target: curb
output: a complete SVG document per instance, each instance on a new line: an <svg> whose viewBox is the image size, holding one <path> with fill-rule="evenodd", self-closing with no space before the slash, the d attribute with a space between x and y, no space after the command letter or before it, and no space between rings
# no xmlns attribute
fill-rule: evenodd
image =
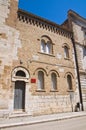
<svg viewBox="0 0 86 130"><path fill-rule="evenodd" d="M82 112L84 113L82 113L75 115L68 115L62 116L62 117L57 114L57 117L53 118L48 119L50 118L46 119L40 119L36 120L35 118L35 121L33 116L33 121L23 122L15 123L5 124L1 124L0 126L0 130L3 128L8 128L18 126L30 125L35 124L49 122L56 121L68 119L76 118L84 116L86 116L86 113ZM71 112L71 114L72 114L72 113ZM46 115L45 116L46 118Z"/></svg>

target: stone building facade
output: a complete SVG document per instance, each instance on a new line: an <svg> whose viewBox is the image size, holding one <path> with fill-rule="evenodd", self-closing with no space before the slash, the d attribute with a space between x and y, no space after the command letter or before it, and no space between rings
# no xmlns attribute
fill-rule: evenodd
<svg viewBox="0 0 86 130"><path fill-rule="evenodd" d="M36 115L49 114L63 112L67 112L74 111L76 103L79 102L79 92L77 84L76 86L77 78L77 74L75 64L75 59L73 45L72 40L72 32L67 29L65 29L61 26L47 20L26 12L22 10L18 9L18 0L0 0L0 116L13 114L18 113L26 113L29 115Z"/></svg>
<svg viewBox="0 0 86 130"><path fill-rule="evenodd" d="M86 110L86 19L82 17L78 14L75 12L71 10L69 10L68 13L68 19L65 23L64 25L68 25L65 27L69 27L73 33L74 37L74 41L76 50L78 65L79 73L80 81L81 93L80 91L82 106L83 104L83 109Z"/></svg>

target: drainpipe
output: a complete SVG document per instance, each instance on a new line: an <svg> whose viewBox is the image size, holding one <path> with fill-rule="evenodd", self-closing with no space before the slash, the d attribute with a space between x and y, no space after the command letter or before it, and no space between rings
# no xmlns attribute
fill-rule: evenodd
<svg viewBox="0 0 86 130"><path fill-rule="evenodd" d="M76 66L77 76L78 80L79 90L80 101L81 107L81 111L84 111L83 106L82 93L80 80L79 68L78 63L77 54L76 49L75 42L73 38L72 36L72 39L73 45L75 56Z"/></svg>

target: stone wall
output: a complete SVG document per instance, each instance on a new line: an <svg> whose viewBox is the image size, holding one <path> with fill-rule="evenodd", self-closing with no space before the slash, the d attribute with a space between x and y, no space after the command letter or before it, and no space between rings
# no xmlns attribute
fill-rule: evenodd
<svg viewBox="0 0 86 130"><path fill-rule="evenodd" d="M21 21L19 20L17 24L17 29L21 31L20 36L22 47L19 49L18 54L19 58L22 62L21 66L22 66L28 69L30 75L30 79L29 79L31 82L31 78L35 78L36 79L36 83L33 83L29 82L30 87L28 91L29 94L28 99L29 99L28 102L27 107L28 105L28 109L27 111L32 113L36 115L39 114L45 114L61 112L66 112L71 111L70 92L68 92L66 76L67 73L71 73L73 75L72 80L73 84L73 88L74 94L73 99L74 111L76 102L78 102L78 89L76 86L76 74L75 70L74 61L73 54L74 56L73 46L70 38L58 33L54 33L53 31L46 30L46 28L43 29L42 27L34 25L30 23L27 23L22 20ZM54 43L53 48L53 53L52 55L46 54L41 53L40 48L41 41L41 37L45 35L47 35L52 41ZM42 70L44 71L45 85L45 91L39 91L37 90L38 86L38 81L37 83L38 75L37 77L38 70ZM58 87L57 85L58 91L55 92L51 91L51 75L52 70L58 73L59 76L57 77ZM64 58L64 51L63 44L66 43L67 43L69 47L70 59L68 60ZM16 65L14 62L14 67L17 66L19 66L19 62L17 61L16 60Z"/></svg>
<svg viewBox="0 0 86 130"><path fill-rule="evenodd" d="M57 29L56 28L57 32L53 30L54 26L48 25L50 29L47 29L45 25L41 26L34 24L30 22L27 23L23 18L20 20L17 15L17 1L15 0L4 1L0 0L0 12L4 12L2 13L4 14L0 13L0 91L0 111L4 112L6 110L8 114L10 114L14 112L14 100L15 86L15 82L19 80L24 80L26 84L25 89L26 93L25 94L25 112L26 112L31 115L35 115L46 114L62 112L68 112L72 110L72 105L75 110L75 106L78 101L78 88L76 85L76 77L77 77L75 69L74 52L72 43L71 38L71 32L68 31L63 29L59 26L55 25ZM49 54L41 53L40 49L41 37L43 36L47 36L52 40L53 48L53 54ZM38 71L41 70L44 72L44 84L45 88L44 91L38 91ZM13 72L20 67L23 70L28 73L29 77L23 78L14 77ZM57 91L52 91L51 86L51 73L54 72L57 74ZM73 94L72 96L72 100L71 102L70 96L70 92L72 92L68 90L67 81L67 74L70 74L72 77L72 90ZM64 44L67 43L69 47L69 59L65 59L64 56ZM31 78L36 79L36 83L31 83ZM44 21L41 20L42 24L45 24Z"/></svg>
<svg viewBox="0 0 86 130"><path fill-rule="evenodd" d="M1 89L0 94L0 110L7 109L5 110L9 110L9 98L12 98L10 97L11 89L11 75L12 65L14 60L18 60L17 52L18 48L22 47L21 46L21 43L19 39L19 31L15 28L17 27L12 26L12 24L8 25L7 23L7 19L10 19L8 18L10 13L10 8L12 8L11 4L13 1L15 6L15 2L16 2L16 6L17 4L17 2L14 0L15 1L6 0L0 0L0 91ZM18 11L14 9L11 13L16 11L16 12ZM12 17L10 20L10 24L12 20L13 21ZM17 9L17 5L16 7ZM15 16L15 13L14 14Z"/></svg>
<svg viewBox="0 0 86 130"><path fill-rule="evenodd" d="M84 45L85 34L84 36L85 29L84 31L83 28L86 28L86 24L82 21L81 22L77 19L75 23L75 20L72 22L73 28L74 37L75 41L77 55L79 68L80 78L81 88L82 94L82 98L84 109L85 111L86 109L86 47Z"/></svg>

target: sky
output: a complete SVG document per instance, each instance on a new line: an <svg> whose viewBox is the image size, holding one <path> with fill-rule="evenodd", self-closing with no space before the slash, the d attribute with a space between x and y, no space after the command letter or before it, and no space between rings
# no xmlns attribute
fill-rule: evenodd
<svg viewBox="0 0 86 130"><path fill-rule="evenodd" d="M81 16L85 18L86 18L86 0L19 0L19 8L31 13L46 19L50 21L54 22L58 24L62 24L67 18L67 13L69 9L70 11L70 9L74 11L80 15Z"/></svg>

